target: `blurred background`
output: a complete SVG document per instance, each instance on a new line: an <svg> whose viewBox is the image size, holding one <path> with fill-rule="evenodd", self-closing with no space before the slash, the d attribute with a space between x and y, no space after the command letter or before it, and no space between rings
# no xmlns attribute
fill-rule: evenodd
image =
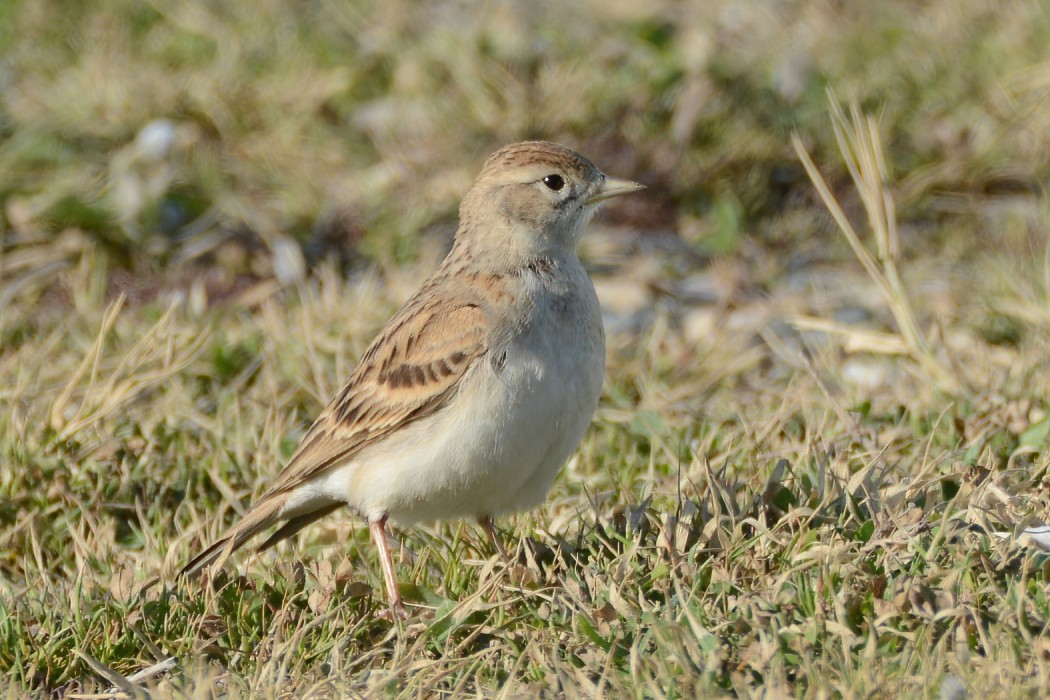
<svg viewBox="0 0 1050 700"><path fill-rule="evenodd" d="M882 127L906 255L932 252L948 263L983 249L1031 251L1031 235L1046 236L1045 185L1050 166L1050 9L1045 2L750 2L742 0L699 2L361 2L265 0L251 3L33 0L0 3L0 303L41 299L101 302L119 288L147 300L161 288L199 280L197 300L220 301L263 280L298 281L324 258L347 267L412 260L431 232L444 241L454 229L458 202L489 152L507 142L535 138L559 141L583 152L609 173L646 182L647 194L620 202L606 219L675 252L658 276L677 276L714 258L745 263L749 280L760 285L790 270L850 254L816 198L791 146L790 134L798 133L847 209L855 206L828 117L829 87L840 102L853 97Z"/></svg>

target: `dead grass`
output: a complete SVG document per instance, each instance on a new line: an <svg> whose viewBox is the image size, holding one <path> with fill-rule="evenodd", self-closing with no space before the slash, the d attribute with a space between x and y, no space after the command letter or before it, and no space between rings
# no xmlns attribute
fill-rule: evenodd
<svg viewBox="0 0 1050 700"><path fill-rule="evenodd" d="M995 695L1005 686L1025 695L1045 693L1046 557L1013 536L1048 516L1045 404L1030 383L1046 369L1047 324L1025 320L1017 344L991 345L963 322L944 328L956 358L985 383L976 393L945 394L900 358L846 353L842 334L789 330L775 320L839 302L817 286L775 289L767 296L736 295L704 337L687 339L688 318L710 306L663 307L640 337L614 336L607 391L596 424L544 508L502 524L518 552L512 566L499 561L469 525L406 531L398 571L420 615L393 627L374 615L383 604L376 560L358 523L334 516L276 555L241 557L215 591L170 583L172 570L262 488L372 334L433 261L423 264L345 279L331 270L254 308L214 307L195 318L184 304L121 305L78 313L56 308L10 309L3 315L2 406L0 655L13 685L61 693L96 693L173 656L175 667L141 682L156 695L304 696L473 694L682 696L693 695L935 696L944 682ZM1041 279L999 281L999 296L984 297L961 272L951 304L1005 306ZM864 308L874 317L885 301L872 296ZM927 322L927 300L914 306L920 324ZM987 273L1001 257L973 263Z"/></svg>
<svg viewBox="0 0 1050 700"><path fill-rule="evenodd" d="M468 16L447 3L357 5L135 6L116 1L56 14L46 1L8 9L21 32L0 34L13 75L4 100L0 170L5 225L0 273L0 695L78 697L431 697L865 697L1046 696L1050 565L1029 528L1050 521L1050 415L1044 395L1050 350L1048 205L1035 183L1045 176L1046 13L1038 4L934 3L917 11L812 5L759 11L742 3L661 6L644 16L628 3L525 10L500 3ZM402 625L381 621L382 581L366 532L348 516L333 516L274 553L238 557L215 588L171 581L171 573L259 494L384 321L437 262L442 242L417 230L443 224L490 144L536 134L586 145L609 171L652 182L668 208L642 211L647 227L596 230L583 245L612 328L606 388L596 421L543 508L499 523L515 557L503 563L470 525L454 523L404 531L397 572L418 614ZM331 258L305 274L301 248L328 216L378 263L350 269ZM159 159L142 127L160 117L171 120ZM858 98L828 116L825 83ZM168 244L157 206L183 206ZM89 29L108 41L62 43ZM771 174L794 168L785 192Z"/></svg>

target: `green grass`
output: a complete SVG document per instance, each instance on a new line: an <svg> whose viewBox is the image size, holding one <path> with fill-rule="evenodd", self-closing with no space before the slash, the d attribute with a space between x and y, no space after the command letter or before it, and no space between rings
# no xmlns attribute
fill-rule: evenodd
<svg viewBox="0 0 1050 700"><path fill-rule="evenodd" d="M545 697L934 697L958 683L973 697L1047 696L1050 557L1020 533L1050 519L1050 412L1045 393L1050 351L1050 270L1046 93L1050 18L1039 3L773 5L768 13L735 2L639 11L625 5L489 5L476 13L445 3L294 3L145 5L114 0L84 6L40 2L0 5L0 203L0 694L72 696L115 688L162 697L540 696ZM415 615L402 625L383 620L383 580L365 528L347 514L332 516L271 553L237 555L213 588L172 574L262 492L380 326L436 264L458 200L491 146L534 135L577 145L609 172L653 185L603 217L582 248L615 321L638 311L643 323L612 334L605 390L596 420L543 507L498 523L513 560L502 562L472 524L450 523L398 532L397 574ZM152 120L170 119L171 147L156 159L137 137ZM168 658L171 667L140 681L132 675Z"/></svg>
<svg viewBox="0 0 1050 700"><path fill-rule="evenodd" d="M985 377L982 392L950 396L934 390L919 364L905 357L887 361L892 380L870 389L849 384L844 367L853 360L833 336L809 336L810 370L796 369L789 345L757 345L753 332L727 327L747 311L787 314L827 298L775 289L769 298L747 300L705 339L688 342L680 329L659 320L642 337L615 337L607 390L597 421L543 509L503 522L504 536L517 547L517 563L501 563L471 525L407 530L397 572L419 614L402 626L377 618L384 605L377 560L359 523L338 515L308 531L296 547L237 559L215 590L171 580L172 571L262 489L375 329L432 261L348 282L331 271L255 307L214 306L201 317L159 303L74 313L63 307L6 310L3 319L0 568L0 661L14 687L96 691L108 686L80 653L126 676L172 654L179 663L157 692L209 692L220 681L232 694L492 692L684 696L726 693L932 695L948 673L977 693L1015 686L1021 695L1045 692L1046 556L995 535L1047 516L1045 403L1031 385L1046 369L1047 323L1025 324L1019 344L991 345L963 322L946 328L969 378ZM954 304L1017 303L1016 295L964 288Z"/></svg>

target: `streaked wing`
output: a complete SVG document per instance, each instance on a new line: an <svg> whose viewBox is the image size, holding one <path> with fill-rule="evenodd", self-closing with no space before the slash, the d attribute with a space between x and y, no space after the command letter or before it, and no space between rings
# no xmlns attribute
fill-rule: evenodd
<svg viewBox="0 0 1050 700"><path fill-rule="evenodd" d="M365 447L389 435L411 421L431 414L443 407L454 394L459 381L487 348L488 329L486 315L477 303L468 300L450 304L449 299L425 298L421 294L407 304L390 322L369 348L341 391L322 413L304 437L291 459L264 497L292 489L334 467L344 463Z"/></svg>

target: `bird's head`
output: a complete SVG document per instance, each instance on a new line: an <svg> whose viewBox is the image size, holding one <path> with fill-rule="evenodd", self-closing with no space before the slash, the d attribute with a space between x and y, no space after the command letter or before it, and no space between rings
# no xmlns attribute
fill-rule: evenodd
<svg viewBox="0 0 1050 700"><path fill-rule="evenodd" d="M502 247L510 255L534 256L574 250L582 230L602 201L638 190L644 186L634 182L608 177L583 156L563 146L549 142L533 141L505 146L490 156L462 203L457 241L468 238L478 242L471 245L498 250Z"/></svg>

